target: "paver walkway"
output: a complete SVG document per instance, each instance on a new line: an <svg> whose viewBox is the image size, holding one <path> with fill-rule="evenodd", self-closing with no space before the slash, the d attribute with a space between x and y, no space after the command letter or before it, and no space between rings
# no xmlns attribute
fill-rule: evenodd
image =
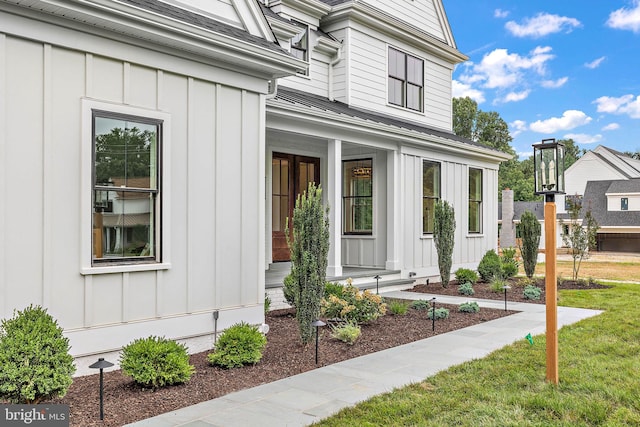
<svg viewBox="0 0 640 427"><path fill-rule="evenodd" d="M136 427L150 426L159 427L179 426L198 427L305 426L334 414L344 407L352 406L371 397L424 379L450 367L474 359L481 358L504 346L525 338L528 333L535 335L545 333L546 307L542 304L509 303L507 309L521 311L516 314L331 365L208 401L131 424ZM384 293L385 297L409 299L429 299L433 296L441 303L454 304L474 300L482 307L504 309L504 301L474 299L397 291ZM562 307L558 307L558 328L601 313L597 310Z"/></svg>

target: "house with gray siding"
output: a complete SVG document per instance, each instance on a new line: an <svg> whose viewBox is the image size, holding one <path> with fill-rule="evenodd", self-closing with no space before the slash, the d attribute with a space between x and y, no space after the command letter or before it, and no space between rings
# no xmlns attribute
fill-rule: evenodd
<svg viewBox="0 0 640 427"><path fill-rule="evenodd" d="M392 272L400 277L437 277L438 269L433 237L433 205L443 199L454 205L457 223L452 271L460 267L474 268L487 250L497 248L497 166L509 156L452 134L451 77L454 66L468 59L457 48L441 1L237 0L140 0L34 1L0 0L0 225L0 319L32 303L44 306L58 321L69 338L80 374L100 356L116 362L120 348L136 338L157 335L184 341L191 352L211 349L214 334L239 321L264 323L265 273L289 261L283 229L297 196L311 180L322 185L326 204L330 207L331 242L327 275L340 278L346 269L363 268Z"/></svg>

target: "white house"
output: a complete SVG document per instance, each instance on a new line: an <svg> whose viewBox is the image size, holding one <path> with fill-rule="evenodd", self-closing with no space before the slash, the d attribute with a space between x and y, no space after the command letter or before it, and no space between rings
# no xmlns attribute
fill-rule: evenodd
<svg viewBox="0 0 640 427"><path fill-rule="evenodd" d="M185 341L193 352L211 348L213 333L241 320L260 325L264 319L265 272L275 263L288 260L282 229L297 193L311 180L322 184L330 208L331 244L328 276L340 276L344 267L366 267L399 271L401 276L438 276L437 260L432 235L434 201L445 199L454 205L457 223L453 267L475 267L486 251L497 247L497 168L507 155L452 135L451 78L453 67L467 58L457 50L441 0L388 1L252 0L166 0L0 1L0 229L0 319L30 304L41 304L59 321L69 339L81 374L100 355L116 362L118 349L134 339L155 334Z"/></svg>

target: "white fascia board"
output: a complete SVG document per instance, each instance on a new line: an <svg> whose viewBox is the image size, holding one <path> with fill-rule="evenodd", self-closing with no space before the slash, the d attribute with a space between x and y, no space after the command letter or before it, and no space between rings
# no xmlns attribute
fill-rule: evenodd
<svg viewBox="0 0 640 427"><path fill-rule="evenodd" d="M103 36L106 31L112 33L112 38L146 46L153 44L163 48L170 47L176 49L175 55L182 51L199 55L209 60L228 63L254 74L269 78L295 75L296 71L306 69L309 65L284 51L280 52L256 45L252 43L215 32L168 17L113 0L81 0L71 3L54 0L38 0L38 9L23 6L18 0L13 0L14 7L8 4L0 7L8 12L34 19L47 21L84 32L94 32Z"/></svg>
<svg viewBox="0 0 640 427"><path fill-rule="evenodd" d="M294 36L300 33L300 26L296 25L284 20L271 17L266 17L272 29L276 36L280 40L286 40L287 42Z"/></svg>
<svg viewBox="0 0 640 427"><path fill-rule="evenodd" d="M311 17L315 20L319 20L331 11L331 6L318 0L279 0L275 1L270 1L268 6L278 13L285 13L288 15L295 15L302 14ZM300 12L297 14L292 14L292 11Z"/></svg>
<svg viewBox="0 0 640 427"><path fill-rule="evenodd" d="M454 152L483 159L497 164L512 158L509 154L482 147L464 143L435 135L428 134L344 115L325 112L321 110L315 110L311 113L305 108L290 105L286 107L277 106L270 102L267 106L267 127L269 127L269 117L279 117L289 120L302 121L330 128L334 133L339 130L351 132L356 131L361 134L367 134L396 143L400 142L407 145L441 150L445 145L449 152Z"/></svg>
<svg viewBox="0 0 640 427"><path fill-rule="evenodd" d="M269 25L265 16L260 7L257 0L232 0L232 3L239 14L241 20L246 28L251 34L261 36L267 40L272 41L276 41L275 36Z"/></svg>
<svg viewBox="0 0 640 427"><path fill-rule="evenodd" d="M326 37L318 37L317 42L314 47L314 50L325 54L331 56L335 55L339 50L342 45L342 43L336 40Z"/></svg>
<svg viewBox="0 0 640 427"><path fill-rule="evenodd" d="M448 45L446 40L442 40L426 33L417 28L395 18L377 9L362 3L345 3L335 7L330 15L326 17L322 20L322 26L325 31L332 31L331 24L351 20L362 23L368 27L375 29L396 39L401 40L420 49L431 53L454 64L466 61L468 57L459 51L453 46Z"/></svg>

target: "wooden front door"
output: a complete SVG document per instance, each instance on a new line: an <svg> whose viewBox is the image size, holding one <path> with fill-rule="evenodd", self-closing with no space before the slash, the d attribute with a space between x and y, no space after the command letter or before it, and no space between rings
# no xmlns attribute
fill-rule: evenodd
<svg viewBox="0 0 640 427"><path fill-rule="evenodd" d="M286 240L285 231L287 220L291 224L296 197L307 189L310 182L319 183L320 171L319 172L320 160L316 158L278 153L273 153L272 164L272 256L273 262L290 261L290 254Z"/></svg>

